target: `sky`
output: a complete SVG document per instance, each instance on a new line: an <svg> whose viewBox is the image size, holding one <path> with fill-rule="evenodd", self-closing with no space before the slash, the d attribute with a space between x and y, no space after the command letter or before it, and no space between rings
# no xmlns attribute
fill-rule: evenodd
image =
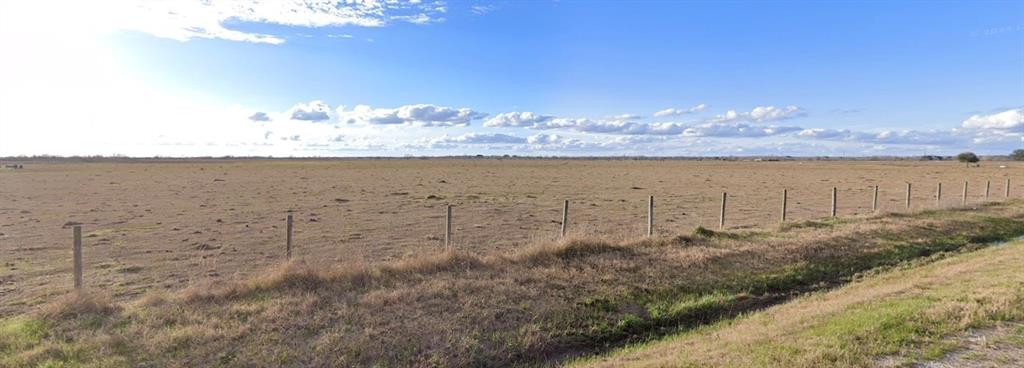
<svg viewBox="0 0 1024 368"><path fill-rule="evenodd" d="M842 1L838 2L502 1L336 1L332 0L132 1L11 1L0 2L0 156L35 155L220 156L304 157L490 155L559 156L713 156L780 155L805 156L950 155L965 151L1001 155L1024 146L1024 1L921 2Z"/></svg>

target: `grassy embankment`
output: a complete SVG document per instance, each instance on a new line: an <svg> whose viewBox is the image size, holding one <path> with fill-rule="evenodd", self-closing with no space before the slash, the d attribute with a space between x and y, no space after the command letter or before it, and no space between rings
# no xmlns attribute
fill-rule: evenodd
<svg viewBox="0 0 1024 368"><path fill-rule="evenodd" d="M334 270L314 270L297 263L283 265L251 280L216 289L198 287L171 295L154 292L130 304L110 305L97 296L70 296L31 314L0 321L0 366L133 366L145 363L161 366L379 365L383 366L542 365L689 330L858 278L863 272L980 248L985 243L1024 235L1024 203L1018 201L966 209L789 224L776 231L722 233L700 230L691 235L616 243L598 239L575 239L553 244L542 244L508 256L481 257L455 252L377 267L350 265ZM909 307L893 304L894 314Z"/></svg>
<svg viewBox="0 0 1024 368"><path fill-rule="evenodd" d="M1024 361L1024 241L1018 240L1008 244L950 257L922 265L912 265L882 273L829 292L816 293L758 312L692 330L660 341L628 347L604 357L582 360L578 366L782 367L824 367L905 366L928 363L950 364L954 366L1020 366ZM982 329L985 342L979 346L957 334Z"/></svg>

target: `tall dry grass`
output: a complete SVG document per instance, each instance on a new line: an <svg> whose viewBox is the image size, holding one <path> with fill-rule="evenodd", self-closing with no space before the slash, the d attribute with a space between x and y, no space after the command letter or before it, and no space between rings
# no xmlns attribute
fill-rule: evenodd
<svg viewBox="0 0 1024 368"><path fill-rule="evenodd" d="M153 296L106 317L104 323L83 326L74 321L53 324L54 336L72 336L90 341L130 341L128 345L117 349L101 344L82 359L93 361L121 360L128 365L216 366L419 366L542 365L695 326L765 306L804 292L840 284L854 278L858 272L974 247L977 241L1024 234L1024 202L987 205L976 211L961 210L796 224L777 231L708 232L626 241L574 237L560 241L537 244L512 254L482 257L455 250L375 267L350 263L330 269L316 269L300 262L287 263L263 272L257 277L218 287L196 286L183 293ZM22 350L3 362L33 365L55 358L36 348ZM43 339L39 345L57 343Z"/></svg>

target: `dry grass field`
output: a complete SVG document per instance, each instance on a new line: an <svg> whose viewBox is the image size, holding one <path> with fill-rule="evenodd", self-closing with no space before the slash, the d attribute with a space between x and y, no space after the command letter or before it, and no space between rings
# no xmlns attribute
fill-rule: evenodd
<svg viewBox="0 0 1024 368"><path fill-rule="evenodd" d="M696 226L717 227L720 192L729 191L727 226L732 229L776 228L782 189L790 189L789 217L793 222L828 217L831 187L839 187L839 217L870 213L871 186L881 186L880 208L884 211L902 211L905 182L914 182L914 210L934 207L935 184L944 183L944 206L958 206L964 180L970 180L969 199L973 204L983 200L985 181L991 180L992 201L1002 200L1005 178L1012 178L1013 196L1024 194L1024 165L1017 163L987 163L976 169L952 162L774 162L586 160L498 160L413 159L407 160L206 160L182 162L26 162L23 170L0 170L0 316L18 315L67 292L71 285L71 223L83 226L87 286L111 293L119 301L156 289L177 289L199 283L221 283L250 276L284 259L285 216L295 214L295 257L313 265L360 266L437 254L442 251L444 206L454 204L455 247L477 255L510 254L530 244L553 239L558 233L562 199L571 199L570 233L624 240L638 237L645 232L647 195L656 196L656 231L660 236L691 232Z"/></svg>

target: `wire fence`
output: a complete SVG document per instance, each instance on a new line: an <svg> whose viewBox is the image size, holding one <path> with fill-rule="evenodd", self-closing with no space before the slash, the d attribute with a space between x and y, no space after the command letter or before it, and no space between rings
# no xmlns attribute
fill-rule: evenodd
<svg viewBox="0 0 1024 368"><path fill-rule="evenodd" d="M685 210L699 217L698 226L723 230L751 228L750 224L738 224L731 219L735 216L744 218L759 217L765 222L780 224L789 222L895 212L907 212L968 206L990 202L1008 200L1018 195L1012 191L1012 181L1007 178L1001 183L964 181L957 192L951 193L938 182L932 189L907 182L902 188L874 186L843 189L837 186L823 187L816 190L784 188L777 193L777 203L740 196L737 197L724 190L718 198L701 197L698 202L688 195L666 195L664 200L654 195L647 196L646 211L634 215L637 231L630 232L636 236L654 236L671 233L679 228L670 217L662 222L659 216ZM560 212L560 217L552 216L554 225L548 240L570 236L575 229L594 223L593 213L587 213L587 207L576 209L576 200L568 198L561 201ZM436 217L442 219L435 231L428 231L427 241L439 241L445 250L459 247L460 228L455 225L461 220L458 205L446 204ZM72 270L75 290L83 289L87 283L84 277L82 225L72 225ZM270 254L267 258L290 259L302 249L302 244L295 241L293 232L297 230L294 213L288 213L283 219L281 234L281 250L278 256ZM794 204L805 212L809 209L818 214L802 219L793 219ZM204 257L201 267L217 260ZM678 203L690 203L689 209L682 208ZM388 231L383 227L375 231Z"/></svg>

